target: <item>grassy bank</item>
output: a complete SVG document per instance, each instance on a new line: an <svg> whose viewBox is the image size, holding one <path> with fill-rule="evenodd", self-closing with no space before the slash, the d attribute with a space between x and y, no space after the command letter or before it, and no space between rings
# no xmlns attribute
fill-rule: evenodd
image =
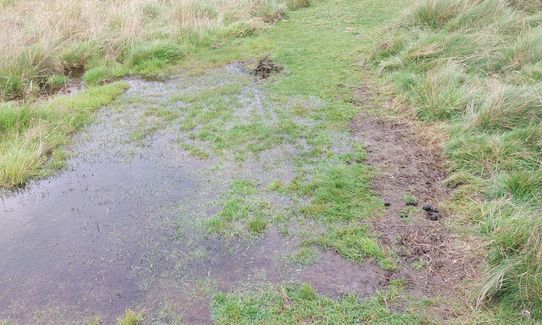
<svg viewBox="0 0 542 325"><path fill-rule="evenodd" d="M24 184L28 179L45 175L48 170L61 168L65 158L65 153L60 148L68 143L70 136L89 121L98 108L109 103L124 91L129 85L125 82L116 82L111 84L89 88L75 96L59 96L48 101L42 101L26 105L19 105L15 103L8 103L0 104L0 188L12 188Z"/></svg>
<svg viewBox="0 0 542 325"><path fill-rule="evenodd" d="M461 222L469 227L476 224L478 231L486 240L488 270L478 303L498 301L500 309L526 315L538 320L542 319L542 221L540 217L542 207L542 30L539 26L542 19L541 2L492 0L476 1L448 0L424 0L409 9L388 29L385 37L373 53L372 62L413 109L417 118L425 122L443 125L447 130L445 152L451 163L452 174L447 184L456 190L451 208L462 217Z"/></svg>

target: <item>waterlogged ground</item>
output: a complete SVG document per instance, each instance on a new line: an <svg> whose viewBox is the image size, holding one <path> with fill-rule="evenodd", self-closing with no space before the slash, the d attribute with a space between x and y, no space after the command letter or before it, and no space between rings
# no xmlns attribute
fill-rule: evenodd
<svg viewBox="0 0 542 325"><path fill-rule="evenodd" d="M313 3L312 7L293 12L267 32L203 50L185 63L189 69L166 81L129 80L129 91L99 112L94 123L75 137L67 167L54 176L29 184L24 190L4 196L0 214L0 324L70 324L112 324L129 309L146 324L297 324L301 323L346 324L372 323L390 324L438 323L459 316L452 307L455 284L467 278L468 254L458 254L443 222L446 212L431 222L420 206L425 203L438 204L445 196L439 156L422 148L406 126L384 121L368 111L381 116L386 99L360 86L372 78L359 64L361 54L368 55L373 33L401 10L403 2L339 0ZM282 65L265 81L250 73L260 57Z"/></svg>
<svg viewBox="0 0 542 325"><path fill-rule="evenodd" d="M317 239L325 226L316 219L301 217L301 207L307 206L309 198L285 187L307 177L309 170L326 167L316 160L315 150L327 150L329 156L349 154L357 140L347 132L318 130L330 142L310 144L314 139L307 138L318 125L305 111L318 109L323 104L316 98L289 98L276 103L241 64L234 64L193 77L186 75L164 82L130 81L130 89L112 106L101 110L95 123L76 138L67 168L49 179L33 182L24 190L3 198L0 222L0 318L19 324L37 323L41 324L82 323L96 316L110 324L128 308L145 311L146 320L170 324L177 320L195 324L211 322L211 300L220 290L229 292L307 282L319 293L337 297L350 293L366 298L385 284L385 270L369 260L363 266L304 242Z"/></svg>

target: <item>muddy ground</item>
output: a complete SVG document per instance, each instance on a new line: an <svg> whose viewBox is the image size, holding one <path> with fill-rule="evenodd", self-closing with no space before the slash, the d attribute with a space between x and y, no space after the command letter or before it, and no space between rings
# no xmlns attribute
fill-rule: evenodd
<svg viewBox="0 0 542 325"><path fill-rule="evenodd" d="M189 138L180 129L183 108L189 105L178 97L238 82L242 85L234 115L272 121L279 107L271 106L255 78L240 64L210 71L198 77L184 76L164 82L132 80L128 92L113 105L100 111L94 124L76 137L66 169L49 178L32 182L22 191L5 196L2 200L0 226L0 318L19 324L79 324L97 315L108 325L128 308L145 311L148 321L167 324L180 319L189 324L211 323L210 300L213 292L272 286L289 282L309 282L320 293L336 297L353 292L365 298L386 284L387 274L370 260L362 267L330 251L319 251L315 262L305 266L292 262L290 256L298 250L299 240L296 236L284 236L271 225L263 236L224 238L210 234L202 225L217 212L221 198L233 180L240 177L253 177L260 188L267 188L273 180L290 181L296 174L294 159L302 152L309 149L307 144L271 145L255 156L240 160L232 158L237 152L227 152L202 159L191 154L181 146ZM261 195L284 212L292 203L289 198L263 191ZM336 138L353 142L356 138L347 132ZM148 114L158 107L172 113ZM336 150L347 150L348 146L341 142ZM311 125L307 119L299 124ZM167 124L160 116L168 116Z"/></svg>
<svg viewBox="0 0 542 325"><path fill-rule="evenodd" d="M447 175L441 148L427 140L427 134L416 134L415 127L410 120L387 116L385 104L375 112L371 99L379 93L368 86L363 86L355 91L357 104L367 110L360 113L351 124L351 129L354 134L360 134L367 152L367 163L379 170L373 181L373 186L385 202L386 208L384 215L373 220L373 229L380 234L382 243L398 252L400 268L389 277L406 279L408 283L408 290L414 297L437 297L437 302L432 308L442 321L458 318L457 310L448 303L456 298L471 299L470 295L459 292L464 286L465 280L479 278L480 257L475 253L475 249L465 242L464 238L454 237L447 226L453 217L447 209L446 204L453 192L445 186ZM417 199L415 203L407 200L411 196ZM469 305L469 301L464 301L465 305Z"/></svg>

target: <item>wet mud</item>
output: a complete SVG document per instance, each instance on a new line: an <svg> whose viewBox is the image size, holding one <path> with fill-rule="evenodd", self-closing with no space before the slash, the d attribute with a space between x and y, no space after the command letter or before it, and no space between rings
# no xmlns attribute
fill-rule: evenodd
<svg viewBox="0 0 542 325"><path fill-rule="evenodd" d="M0 208L0 318L18 324L81 324L96 316L109 325L128 308L145 311L147 321L167 324L179 319L189 324L213 323L209 308L212 295L218 290L231 291L307 281L319 292L335 297L350 293L368 296L386 283L383 271L370 262L363 266L349 262L332 252L320 252L315 264L301 267L287 259L298 248L299 240L294 236L284 236L271 225L263 236L251 238L222 238L208 233L203 223L217 212L220 200L234 178L252 176L263 189L273 180L289 181L297 175L293 162L301 147L290 144L273 145L242 161L233 160L228 154L213 154L207 159L196 158L178 145L186 136L179 126L183 121L183 112L190 103L176 99L180 95L226 85L234 81L242 83L240 106L235 114L260 114L272 118L275 108L264 105L265 93L242 65L232 65L195 77L183 76L163 82L130 80L131 88L115 103L99 112L95 122L87 130L76 136L66 168L50 178L31 182L25 190L4 196ZM288 197L263 194L271 202L287 212L292 202ZM148 112L157 108L172 112L170 119L148 117ZM142 128L145 135L134 140L134 132Z"/></svg>
<svg viewBox="0 0 542 325"><path fill-rule="evenodd" d="M389 276L405 279L407 283L407 289L414 297L434 297L439 302L432 308L442 320L452 319L456 316L446 297L456 296L459 286L467 280L477 277L477 258L468 247L464 246L459 239L454 237L447 227L446 221L453 216L447 210L438 207L448 199L450 194L444 183L447 175L440 149L425 144L422 139L414 134L409 124L395 119L378 117L368 112L363 112L358 115L351 125L352 132L362 136L367 152L367 162L379 171L373 182L373 186L385 202L386 209L383 216L373 221L373 228L380 234L382 243L397 252L400 258L398 270ZM372 95L370 89L364 87L358 91L358 105L363 107ZM410 201L404 196L413 197L416 201Z"/></svg>

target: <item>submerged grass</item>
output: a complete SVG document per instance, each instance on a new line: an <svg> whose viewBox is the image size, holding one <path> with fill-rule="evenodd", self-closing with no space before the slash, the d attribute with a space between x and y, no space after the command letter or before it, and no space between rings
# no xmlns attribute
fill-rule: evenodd
<svg viewBox="0 0 542 325"><path fill-rule="evenodd" d="M364 152L348 132L348 126L357 111L352 98L352 89L360 84L362 76L356 65L356 54L368 47L369 39L359 35L372 31L398 10L401 4L385 5L375 1L340 1L331 3L320 3L305 10L290 12L291 20L277 22L276 26L264 34L233 41L217 49L205 49L186 60L186 67L209 67L240 61L250 62L255 57L270 57L285 68L285 74L271 78L263 85L271 102L261 100L264 112L256 115L260 120L252 122L252 116L239 120L228 107L238 105L233 92L222 96L204 93L187 96L180 95L179 100L190 103L196 108L182 127L191 132L191 138L212 145L214 152L248 152L257 154L276 145L307 143L297 159L298 177L290 184L271 184L271 188L296 196L306 202L292 218L300 216L322 225L322 232L312 234L313 243L335 251L361 264L367 257L375 259L388 269L393 263L389 252L380 246L376 237L362 227L367 217L380 213L383 204L371 189L371 171L363 164ZM222 229L222 220L249 220L246 216L251 214L242 197L234 196L236 215L221 214L212 220L217 229ZM209 107L213 107L213 116L208 115ZM349 226L357 231L345 231ZM239 91L231 86L228 90ZM237 214L245 211L242 217Z"/></svg>
<svg viewBox="0 0 542 325"><path fill-rule="evenodd" d="M487 240L488 264L486 280L480 294L479 302L498 301L502 310L510 310L518 316L521 311L533 320L542 320L542 243L541 239L542 185L542 89L541 84L542 50L541 7L538 1L483 0L479 1L449 0L422 0L404 13L386 32L383 40L373 53L372 63L396 87L396 91L411 103L419 120L430 122L444 122L448 127L448 141L444 147L454 173L448 182L456 188L453 207L467 225L476 224Z"/></svg>
<svg viewBox="0 0 542 325"><path fill-rule="evenodd" d="M0 73L0 188L13 188L45 173L45 164L60 168L62 159L49 159L63 156L60 145L68 143L69 135L90 119L93 110L112 101L120 88L127 88L123 83L96 87L130 74L157 77L166 73L165 69L179 62L187 55L203 48L220 46L229 38L246 37L286 15L287 3L279 1L205 1L194 0L175 2L132 0L126 2L74 1L67 4L59 0L38 1L12 1L0 7ZM82 74L81 78L89 88L76 96L62 96L47 102L40 101L32 102L35 97L45 93L54 93ZM232 131L231 139L255 134L259 124ZM157 125L150 127L143 125L132 135L138 141L157 130ZM287 4L292 9L296 9L309 3L295 1ZM202 158L208 154L195 148L193 152ZM213 136L211 130L204 130L200 137ZM8 101L13 99L23 99L23 101ZM192 144L184 143L187 148Z"/></svg>
<svg viewBox="0 0 542 325"><path fill-rule="evenodd" d="M209 220L207 221L207 225L209 232L229 237L247 234L256 235L264 233L271 218L271 210L269 202L260 200L257 195L258 191L254 183L247 179L237 179L232 182L229 191L222 203L221 210Z"/></svg>

